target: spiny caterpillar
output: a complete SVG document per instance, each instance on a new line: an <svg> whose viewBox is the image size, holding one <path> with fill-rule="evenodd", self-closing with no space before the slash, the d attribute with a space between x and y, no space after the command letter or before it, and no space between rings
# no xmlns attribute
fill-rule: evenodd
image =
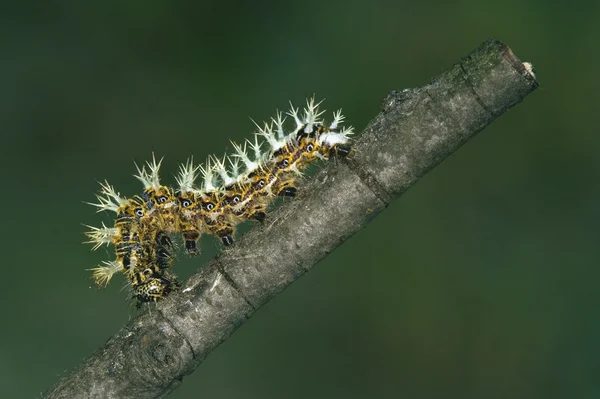
<svg viewBox="0 0 600 399"><path fill-rule="evenodd" d="M107 285L116 272L125 273L139 305L146 302L155 302L166 297L179 286L178 280L170 270L173 263L171 235L181 234L188 255L197 255L199 251L197 243L202 234L214 234L227 246L233 244L237 225L248 220L263 221L270 205L276 197L295 197L297 181L307 166L317 160L326 160L333 157L345 157L350 153L349 136L354 133L352 127L339 127L345 118L339 110L333 114L333 120L329 125L319 118L323 115L313 98L308 100L301 116L293 105L287 115L293 118L296 128L287 132L284 128L286 117L280 112L262 127L255 123L258 129L252 140L246 140L243 146L232 142L234 153L221 157L209 156L205 165L194 165L192 158L182 165L176 179L176 188L160 185L159 172L162 161L153 160L141 168L137 166L136 178L142 182L145 191L130 198L122 197L108 182L102 183L97 203L89 203L102 211L116 212L116 219L113 226L91 227L86 234L94 250L105 244L115 246L116 259L92 269L92 277L99 286ZM199 175L202 181L200 186L195 185Z"/></svg>

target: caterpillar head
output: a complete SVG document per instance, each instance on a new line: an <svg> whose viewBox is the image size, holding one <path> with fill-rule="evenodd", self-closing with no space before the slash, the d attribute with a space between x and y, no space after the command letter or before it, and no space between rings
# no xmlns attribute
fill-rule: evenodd
<svg viewBox="0 0 600 399"><path fill-rule="evenodd" d="M176 283L167 278L154 275L145 280L143 283L134 288L134 296L138 302L137 306L140 307L143 303L152 302L157 302L162 299L167 297L176 287Z"/></svg>

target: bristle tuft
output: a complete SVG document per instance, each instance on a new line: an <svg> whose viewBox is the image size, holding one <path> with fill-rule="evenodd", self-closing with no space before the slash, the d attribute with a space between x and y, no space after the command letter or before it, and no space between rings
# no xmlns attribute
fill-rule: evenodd
<svg viewBox="0 0 600 399"><path fill-rule="evenodd" d="M345 118L343 114L341 109L333 113L333 115L334 119L329 128L331 129L329 130L336 130L341 123L343 123L343 122Z"/></svg>
<svg viewBox="0 0 600 399"><path fill-rule="evenodd" d="M194 185L196 178L197 178L200 167L199 165L194 166L192 157L190 157L186 163L180 166L180 172L178 176L176 176L176 181L179 187L180 192L189 192L195 190Z"/></svg>
<svg viewBox="0 0 600 399"><path fill-rule="evenodd" d="M157 164L155 156L153 153L152 158L152 162L148 162L141 168L136 164L135 164L138 174L134 175L137 179L141 181L145 189L150 188L156 189L160 188L159 170L163 159L161 158ZM146 171L146 165L149 168Z"/></svg>
<svg viewBox="0 0 600 399"><path fill-rule="evenodd" d="M107 227L103 222L101 228L85 225L91 230L84 233L90 240L83 243L94 244L92 251L96 250L103 245L106 244L107 246L112 243L112 240L114 236L118 235L119 231L117 228L111 227Z"/></svg>
<svg viewBox="0 0 600 399"><path fill-rule="evenodd" d="M276 117L271 119L275 125L276 130L277 134L277 139L280 141L284 141L286 138L285 132L283 128L284 123L287 118L283 116L282 111L281 113L278 109L276 112Z"/></svg>
<svg viewBox="0 0 600 399"><path fill-rule="evenodd" d="M258 130L255 134L265 139L270 146L272 151L276 151L281 147L281 143L276 138L272 128L272 124L264 123L263 127L260 127L257 123L253 121L258 129Z"/></svg>
<svg viewBox="0 0 600 399"><path fill-rule="evenodd" d="M110 211L117 212L119 208L127 202L127 200L125 197L121 197L119 193L106 181L103 183L99 183L101 187L100 193L96 195L99 203L93 203L85 202L88 204L94 206L98 208L97 212L106 211Z"/></svg>
<svg viewBox="0 0 600 399"><path fill-rule="evenodd" d="M251 160L248 154L248 143L250 148L254 150L253 145L250 141L246 140L243 149L239 144L232 142L235 152L232 156L232 158L236 158L237 160L241 160L244 164L247 173L248 173L256 169L258 166L257 162ZM258 150L260 151L260 144ZM256 155L256 150L255 153Z"/></svg>
<svg viewBox="0 0 600 399"><path fill-rule="evenodd" d="M104 261L104 266L99 266L95 268L88 270L92 271L92 278L98 286L107 286L110 281L115 273L122 271L122 265L114 261Z"/></svg>
<svg viewBox="0 0 600 399"><path fill-rule="evenodd" d="M304 121L305 126L304 131L307 133L311 133L315 124L320 121L317 119L322 115L324 111L319 112L318 106L319 107L323 100L315 104L314 96L311 99L307 100L307 104L304 110Z"/></svg>
<svg viewBox="0 0 600 399"><path fill-rule="evenodd" d="M214 156L213 157L214 168L216 172L220 177L223 184L223 186L228 186L234 183L235 179L230 176L227 168L229 162L227 155L224 155L222 159L218 158Z"/></svg>
<svg viewBox="0 0 600 399"><path fill-rule="evenodd" d="M208 156L206 163L206 166L199 165L199 169L203 179L202 190L204 192L216 191L217 187L215 181L215 172L214 167L211 163L212 156Z"/></svg>

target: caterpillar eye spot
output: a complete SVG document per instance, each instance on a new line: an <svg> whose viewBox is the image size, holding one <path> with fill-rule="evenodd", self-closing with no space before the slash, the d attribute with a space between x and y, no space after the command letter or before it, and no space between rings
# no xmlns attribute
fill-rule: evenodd
<svg viewBox="0 0 600 399"><path fill-rule="evenodd" d="M167 202L167 197L163 196L162 196L158 198L158 202L162 204L166 202Z"/></svg>
<svg viewBox="0 0 600 399"><path fill-rule="evenodd" d="M145 216L144 215L144 211L140 208L139 208L135 210L135 215L139 217Z"/></svg>
<svg viewBox="0 0 600 399"><path fill-rule="evenodd" d="M182 202L182 206L185 208L189 207L191 204L192 203L188 200L183 200Z"/></svg>
<svg viewBox="0 0 600 399"><path fill-rule="evenodd" d="M314 146L311 144L310 144L306 147L306 151L308 152L312 152L314 150Z"/></svg>
<svg viewBox="0 0 600 399"><path fill-rule="evenodd" d="M206 203L208 204L205 204L205 209L208 211L210 211L214 209L214 204L210 203Z"/></svg>
<svg viewBox="0 0 600 399"><path fill-rule="evenodd" d="M235 196L234 198L233 196L232 202L233 204L237 204L240 200L241 199L237 196Z"/></svg>

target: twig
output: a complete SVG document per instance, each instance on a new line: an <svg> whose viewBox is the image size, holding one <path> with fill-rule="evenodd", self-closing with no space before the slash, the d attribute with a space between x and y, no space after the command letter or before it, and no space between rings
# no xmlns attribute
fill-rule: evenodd
<svg viewBox="0 0 600 399"><path fill-rule="evenodd" d="M368 126L354 145L354 153L350 160L325 167L300 192L300 196L275 210L264 224L251 230L233 246L225 250L185 283L181 290L151 312L144 313L124 327L82 364L61 379L53 389L46 393L46 398L162 398L180 385L184 376L193 372L209 353L225 340L258 309L311 268L346 239L368 224L392 200L398 197L430 170L506 110L518 103L538 86L530 64L520 62L506 45L490 39L426 87L391 92L384 101L381 112Z"/></svg>

